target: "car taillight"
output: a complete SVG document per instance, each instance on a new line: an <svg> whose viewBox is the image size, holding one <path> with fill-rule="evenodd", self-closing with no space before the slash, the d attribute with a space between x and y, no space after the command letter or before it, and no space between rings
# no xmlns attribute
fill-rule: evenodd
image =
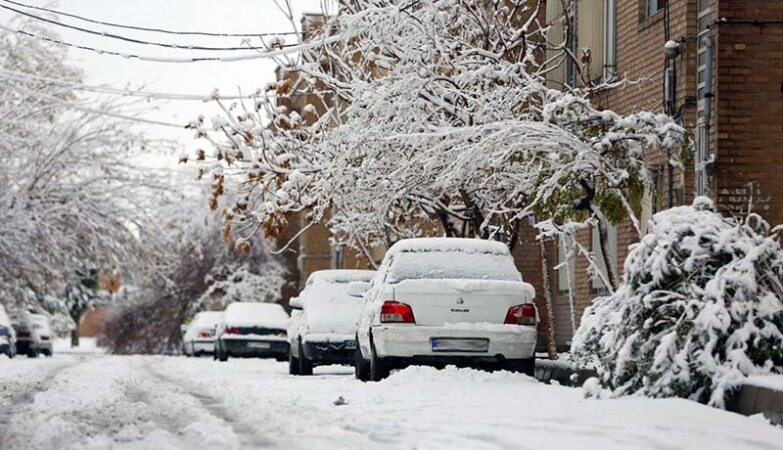
<svg viewBox="0 0 783 450"><path fill-rule="evenodd" d="M406 304L393 301L385 301L382 306L381 310L380 319L380 323L415 323L415 318L411 307Z"/></svg>
<svg viewBox="0 0 783 450"><path fill-rule="evenodd" d="M509 308L504 322L505 324L526 325L536 326L536 310L534 304L522 304L520 305L516 305Z"/></svg>
<svg viewBox="0 0 783 450"><path fill-rule="evenodd" d="M287 337L287 331L285 330L279 330L277 334L280 337Z"/></svg>
<svg viewBox="0 0 783 450"><path fill-rule="evenodd" d="M210 331L202 331L200 332L199 333L199 337L204 338L210 338L212 335Z"/></svg>
<svg viewBox="0 0 783 450"><path fill-rule="evenodd" d="M50 339L49 336L42 336L39 338L43 341L48 341Z"/></svg>
<svg viewBox="0 0 783 450"><path fill-rule="evenodd" d="M241 334L240 329L236 328L227 328L224 330L224 334L237 335Z"/></svg>

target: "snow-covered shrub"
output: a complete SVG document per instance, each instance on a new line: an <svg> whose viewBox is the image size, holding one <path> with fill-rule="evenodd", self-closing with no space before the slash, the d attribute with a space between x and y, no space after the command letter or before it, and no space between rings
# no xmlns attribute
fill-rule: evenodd
<svg viewBox="0 0 783 450"><path fill-rule="evenodd" d="M757 215L751 214L742 219L725 218L715 212L709 199L697 198L692 206L677 207L657 214L652 220L650 232L639 243L632 246L626 262L623 282L614 295L597 299L585 312L572 349L578 364L594 363L602 383L613 390L615 395L639 394L654 397L682 397L724 408L726 396L747 375L783 372L783 254L776 231Z"/></svg>

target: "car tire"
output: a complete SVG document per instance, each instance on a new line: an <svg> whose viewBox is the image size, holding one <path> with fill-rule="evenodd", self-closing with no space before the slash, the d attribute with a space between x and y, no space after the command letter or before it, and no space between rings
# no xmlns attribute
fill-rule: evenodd
<svg viewBox="0 0 783 450"><path fill-rule="evenodd" d="M374 382L381 381L386 378L390 375L390 369L388 365L382 358L378 357L375 348L374 343L371 339L371 348L370 371L370 380Z"/></svg>
<svg viewBox="0 0 783 450"><path fill-rule="evenodd" d="M289 374L292 375L300 375L299 368L300 370L300 364L299 359L293 356L293 351L289 350L288 360L289 364Z"/></svg>
<svg viewBox="0 0 783 450"><path fill-rule="evenodd" d="M46 349L48 350L43 351L44 356L48 358L53 356L53 351L50 349Z"/></svg>
<svg viewBox="0 0 783 450"><path fill-rule="evenodd" d="M363 382L367 382L370 378L370 364L363 357L357 341L357 348L355 352L355 359L354 363L355 373L355 378Z"/></svg>
<svg viewBox="0 0 783 450"><path fill-rule="evenodd" d="M301 375L308 376L313 374L313 365L312 361L307 358L304 354L302 344L300 339L299 344L299 374Z"/></svg>
<svg viewBox="0 0 783 450"><path fill-rule="evenodd" d="M28 358L37 358L39 355L39 351L35 349L31 348L32 349L29 349L27 354Z"/></svg>
<svg viewBox="0 0 783 450"><path fill-rule="evenodd" d="M503 370L516 373L521 373L533 377L535 376L535 358L529 358L527 359L523 359L507 360L502 363L501 368Z"/></svg>
<svg viewBox="0 0 783 450"><path fill-rule="evenodd" d="M227 351L224 351L221 347L218 353L218 360L222 362L226 362L228 359L228 355Z"/></svg>

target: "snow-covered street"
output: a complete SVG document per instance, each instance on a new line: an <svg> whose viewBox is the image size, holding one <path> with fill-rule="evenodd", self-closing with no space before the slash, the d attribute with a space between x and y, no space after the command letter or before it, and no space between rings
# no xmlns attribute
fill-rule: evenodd
<svg viewBox="0 0 783 450"><path fill-rule="evenodd" d="M128 357L81 354L57 355L53 358L0 360L0 449L102 448L346 448L561 448L618 449L639 448L780 449L783 431L755 418L748 418L678 399L658 400L631 398L612 400L583 399L581 390L541 384L523 375L456 369L409 368L380 383L362 383L354 380L351 369L337 366L318 368L312 377L289 377L286 365L272 360L234 360L219 364L208 358L141 356ZM341 396L346 404L334 404Z"/></svg>

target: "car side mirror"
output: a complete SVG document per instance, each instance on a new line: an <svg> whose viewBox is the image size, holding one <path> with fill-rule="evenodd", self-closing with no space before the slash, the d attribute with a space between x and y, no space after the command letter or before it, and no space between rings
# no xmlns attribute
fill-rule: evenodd
<svg viewBox="0 0 783 450"><path fill-rule="evenodd" d="M298 297L295 297L290 299L289 304L290 308L296 310L302 310L304 305L303 304L302 299Z"/></svg>
<svg viewBox="0 0 783 450"><path fill-rule="evenodd" d="M350 283L349 282L348 291L348 295L355 297L363 297L366 292L370 289L371 286L369 282L355 281Z"/></svg>

